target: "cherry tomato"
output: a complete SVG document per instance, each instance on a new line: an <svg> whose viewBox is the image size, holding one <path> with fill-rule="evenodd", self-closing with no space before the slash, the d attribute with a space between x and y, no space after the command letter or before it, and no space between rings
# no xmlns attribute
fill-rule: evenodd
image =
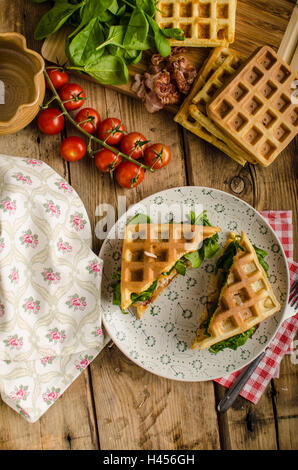
<svg viewBox="0 0 298 470"><path fill-rule="evenodd" d="M92 108L86 107L79 111L75 118L75 121L80 124L79 125L80 127L90 134L94 134L96 131L101 120L100 115L96 110Z"/></svg>
<svg viewBox="0 0 298 470"><path fill-rule="evenodd" d="M148 147L148 142L145 137L141 134L137 132L133 132L126 134L121 141L120 147L122 152L126 155L130 155L133 159L137 159L141 158L144 154L145 149Z"/></svg>
<svg viewBox="0 0 298 470"><path fill-rule="evenodd" d="M83 105L86 98L86 95L83 89L80 85L73 83L67 83L60 88L59 88L58 92L61 99L64 103L65 108L70 111L73 110L80 108Z"/></svg>
<svg viewBox="0 0 298 470"><path fill-rule="evenodd" d="M57 134L61 132L64 126L64 117L60 109L52 108L47 108L49 109L42 110L39 114L37 119L37 123L40 130L44 133L49 135L53 135Z"/></svg>
<svg viewBox="0 0 298 470"><path fill-rule="evenodd" d="M51 66L46 68L46 71L55 89L57 89L68 83L69 78L68 74L62 67L56 66ZM46 81L46 86L49 90L51 88L50 87L47 80Z"/></svg>
<svg viewBox="0 0 298 470"><path fill-rule="evenodd" d="M68 161L73 162L77 161L83 158L86 153L86 145L83 139L77 136L70 136L62 141L60 148L60 152L63 158Z"/></svg>
<svg viewBox="0 0 298 470"><path fill-rule="evenodd" d="M110 150L104 148L95 154L95 164L100 171L104 173L110 172L111 171L119 165L122 161L122 156L118 155Z"/></svg>
<svg viewBox="0 0 298 470"><path fill-rule="evenodd" d="M101 122L98 128L98 137L103 141L110 145L114 146L119 144L123 137L126 130L124 126L119 119L115 118L107 118Z"/></svg>
<svg viewBox="0 0 298 470"><path fill-rule="evenodd" d="M150 167L151 167L155 170L162 168L169 164L169 163L171 159L171 152L169 148L165 145L160 143L157 143L152 145L145 150L144 159L145 164Z"/></svg>
<svg viewBox="0 0 298 470"><path fill-rule="evenodd" d="M140 167L134 163L129 161L125 161L119 165L115 171L116 175L116 179L119 185L125 188L133 188L138 185L143 181L144 177L144 169Z"/></svg>

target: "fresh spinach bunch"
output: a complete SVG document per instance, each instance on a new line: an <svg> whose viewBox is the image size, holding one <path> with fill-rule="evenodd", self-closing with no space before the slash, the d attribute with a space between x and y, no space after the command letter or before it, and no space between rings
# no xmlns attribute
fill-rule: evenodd
<svg viewBox="0 0 298 470"><path fill-rule="evenodd" d="M183 31L177 28L170 28L160 29L154 19L156 4L154 0L55 0L53 6L41 19L35 30L35 39L40 40L45 38L56 32L66 23L74 28L67 38L66 45L66 53L74 68L88 74L102 84L119 85L128 82L129 75L127 65L137 63L141 60L143 51L154 48L164 57L170 55L171 49L168 38L184 40ZM37 4L47 0L31 0Z"/></svg>

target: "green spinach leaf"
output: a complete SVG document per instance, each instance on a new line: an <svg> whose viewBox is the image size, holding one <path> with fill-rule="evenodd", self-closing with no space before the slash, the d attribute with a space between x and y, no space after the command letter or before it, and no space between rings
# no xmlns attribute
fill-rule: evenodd
<svg viewBox="0 0 298 470"><path fill-rule="evenodd" d="M139 50L143 48L145 43L146 48L146 41L149 29L148 22L145 15L143 11L136 7L133 11L131 15L129 23L128 23L126 32L123 43L123 46Z"/></svg>
<svg viewBox="0 0 298 470"><path fill-rule="evenodd" d="M231 348L229 349L235 350L239 347L245 344L246 342L252 335L255 331L256 329L256 325L243 333L234 336L225 340L219 342L211 346L209 349L210 352L216 354L226 348Z"/></svg>
<svg viewBox="0 0 298 470"><path fill-rule="evenodd" d="M156 279L147 290L139 294L133 293L131 295L132 305L133 305L138 302L149 300L152 296L157 287L158 279Z"/></svg>
<svg viewBox="0 0 298 470"><path fill-rule="evenodd" d="M104 55L95 63L91 63L84 66L83 70L100 83L104 84L117 85L127 83L129 76L127 66L123 59L119 56L108 55Z"/></svg>
<svg viewBox="0 0 298 470"><path fill-rule="evenodd" d="M66 0L62 0L55 3L52 9L51 9L42 17L35 30L34 37L37 41L45 38L60 29L65 22L81 7L82 3L76 4L71 4Z"/></svg>
<svg viewBox="0 0 298 470"><path fill-rule="evenodd" d="M129 224L143 224L152 223L150 217L147 215L139 213L140 214L136 214L129 222Z"/></svg>
<svg viewBox="0 0 298 470"><path fill-rule="evenodd" d="M74 65L83 66L89 63L93 63L99 60L104 53L104 49L96 49L97 44L104 41L104 36L103 29L100 22L99 22L98 18L94 18L91 22L74 37L68 47L68 51L69 57Z"/></svg>

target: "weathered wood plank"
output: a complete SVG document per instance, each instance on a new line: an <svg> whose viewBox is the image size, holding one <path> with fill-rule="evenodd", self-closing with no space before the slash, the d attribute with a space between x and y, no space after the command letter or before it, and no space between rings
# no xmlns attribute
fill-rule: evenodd
<svg viewBox="0 0 298 470"><path fill-rule="evenodd" d="M298 435L297 431L298 427L298 410L297 389L298 379L297 356L297 346L298 334L296 337L295 349L296 353L292 356L286 356L282 361L279 374L279 378L274 380L276 407L277 411L278 433L279 448L282 450L298 450Z"/></svg>
<svg viewBox="0 0 298 470"><path fill-rule="evenodd" d="M98 449L97 433L91 395L88 374L86 370L39 422L30 425L19 415L1 401L0 406L0 448L17 450L22 449ZM39 132L35 121L25 129L15 134L8 136L0 136L0 151L4 154L41 159L49 165L63 177L69 180L69 167L61 158L59 154L59 148L62 136L46 136ZM13 2L0 1L0 31L18 31L26 36L28 47L38 50L41 44L33 39L33 29L32 25L37 23L41 10L46 11L48 6L34 4L30 1L17 0Z"/></svg>

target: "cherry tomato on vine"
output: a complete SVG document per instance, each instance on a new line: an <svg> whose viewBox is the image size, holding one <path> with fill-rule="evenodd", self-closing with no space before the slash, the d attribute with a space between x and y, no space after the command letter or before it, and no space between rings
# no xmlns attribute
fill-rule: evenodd
<svg viewBox="0 0 298 470"><path fill-rule="evenodd" d="M75 83L67 83L60 88L59 88L58 92L61 99L65 107L69 111L74 110L79 108L83 105L86 98L86 94L81 86Z"/></svg>
<svg viewBox="0 0 298 470"><path fill-rule="evenodd" d="M121 141L124 135L126 130L124 124L122 124L120 120L116 118L106 118L99 124L98 131L98 136L101 140L106 142L109 145L113 146L118 145Z"/></svg>
<svg viewBox="0 0 298 470"><path fill-rule="evenodd" d="M130 161L125 161L118 166L115 171L117 181L119 185L125 188L134 188L142 182L144 178L144 169L134 163Z"/></svg>
<svg viewBox="0 0 298 470"><path fill-rule="evenodd" d="M69 76L67 72L61 67L57 66L50 66L46 68L46 71L55 89L58 89L64 85L69 82ZM49 90L51 88L50 87L47 80L46 81L46 86Z"/></svg>
<svg viewBox="0 0 298 470"><path fill-rule="evenodd" d="M157 143L152 145L145 150L144 159L145 164L150 167L151 167L155 170L162 168L169 164L169 163L171 159L171 152L169 148L165 145L161 143Z"/></svg>
<svg viewBox="0 0 298 470"><path fill-rule="evenodd" d="M95 164L98 169L102 172L105 173L112 171L122 162L122 156L118 155L110 150L104 148L95 154Z"/></svg>
<svg viewBox="0 0 298 470"><path fill-rule="evenodd" d="M141 133L137 132L129 132L131 133L126 134L121 141L120 148L123 153L130 156L134 159L138 159L141 158L144 154L145 149L148 147L148 141Z"/></svg>
<svg viewBox="0 0 298 470"><path fill-rule="evenodd" d="M90 134L94 134L96 131L101 120L100 115L96 110L92 108L87 107L82 109L76 114L75 120L79 125L80 127Z"/></svg>
<svg viewBox="0 0 298 470"><path fill-rule="evenodd" d="M47 108L49 109L42 110L39 114L37 119L37 123L40 130L44 133L48 135L53 135L57 134L61 132L64 126L64 117L60 109L54 108Z"/></svg>
<svg viewBox="0 0 298 470"><path fill-rule="evenodd" d="M73 162L77 161L83 158L86 153L87 148L85 143L83 139L77 136L70 136L63 140L60 147L60 152L63 158L68 161Z"/></svg>

